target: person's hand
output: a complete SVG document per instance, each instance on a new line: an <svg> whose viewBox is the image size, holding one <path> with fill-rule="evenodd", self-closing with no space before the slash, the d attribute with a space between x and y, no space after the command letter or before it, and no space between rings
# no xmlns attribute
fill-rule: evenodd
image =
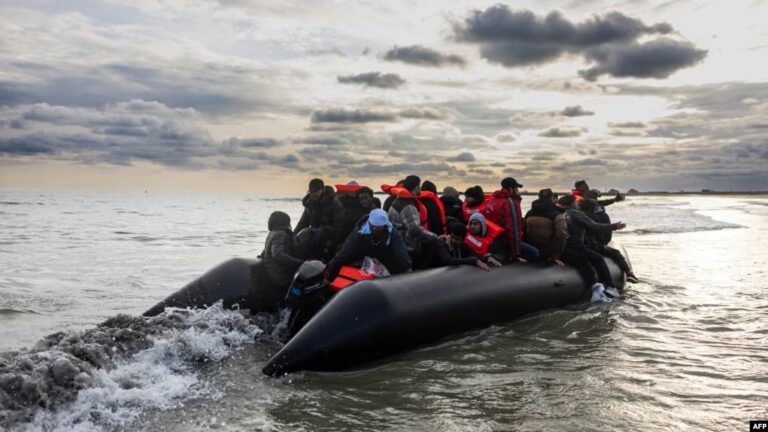
<svg viewBox="0 0 768 432"><path fill-rule="evenodd" d="M527 260L522 257L519 257L515 260L521 263L527 263Z"/></svg>
<svg viewBox="0 0 768 432"><path fill-rule="evenodd" d="M626 227L626 224L620 221L613 224L614 226L614 230L620 230Z"/></svg>
<svg viewBox="0 0 768 432"><path fill-rule="evenodd" d="M619 202L624 200L625 199L625 195L621 193L617 193L615 199L616 202Z"/></svg>
<svg viewBox="0 0 768 432"><path fill-rule="evenodd" d="M549 260L551 261L551 262L560 267L566 266L565 265L561 260L554 258L553 258Z"/></svg>
<svg viewBox="0 0 768 432"><path fill-rule="evenodd" d="M491 256L490 258L489 256L487 260L488 264L489 264L495 267L501 267L502 265L502 263L497 260L493 257Z"/></svg>
<svg viewBox="0 0 768 432"><path fill-rule="evenodd" d="M485 271L489 271L490 269L490 268L487 264L480 260L477 260L476 265L481 269Z"/></svg>

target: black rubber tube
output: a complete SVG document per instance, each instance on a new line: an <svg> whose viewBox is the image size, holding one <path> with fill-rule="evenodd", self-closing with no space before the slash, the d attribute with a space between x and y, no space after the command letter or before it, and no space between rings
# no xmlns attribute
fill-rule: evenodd
<svg viewBox="0 0 768 432"><path fill-rule="evenodd" d="M237 304L240 308L256 311L274 310L278 307L285 293L283 289L273 287L269 282L261 260L250 260L239 258L234 258L220 264L146 311L143 316L153 316L162 313L166 307L197 308L207 307L221 300L226 308L230 308Z"/></svg>
<svg viewBox="0 0 768 432"><path fill-rule="evenodd" d="M529 264L515 264L485 272L475 267L463 266L441 268L399 275L384 279L361 281L340 292L325 305L262 369L265 374L274 376L301 370L334 371L342 370L438 340L449 335L508 321L539 310L561 306L588 298L590 291L574 268ZM624 275L614 262L606 259L616 288L624 288Z"/></svg>

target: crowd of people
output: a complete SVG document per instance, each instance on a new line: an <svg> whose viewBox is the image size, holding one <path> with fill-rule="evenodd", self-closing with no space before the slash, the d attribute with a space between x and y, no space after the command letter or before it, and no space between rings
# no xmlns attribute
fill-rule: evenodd
<svg viewBox="0 0 768 432"><path fill-rule="evenodd" d="M392 274L443 266L462 265L476 266L485 271L507 264L543 261L554 265L575 267L591 289L593 301L609 301L618 294L603 256L612 258L626 274L629 281L636 281L635 275L620 251L609 246L613 232L626 226L621 222L612 223L604 207L624 199L621 193L610 199L600 199L601 193L582 180L575 182L572 192L560 197L550 189L542 189L524 216L519 188L524 186L511 177L501 180L499 189L488 195L479 185L466 189L463 202L456 188L446 186L439 197L434 182L410 175L393 185L382 185L381 189L389 195L382 204L371 188L352 182L334 187L328 186L320 179L312 179L302 203L305 209L295 228L291 229L289 216L283 212L273 212L269 219L269 232L262 255L271 283L287 287L295 271L304 260L315 259L327 263L324 278L329 282L334 280L343 266L359 264L365 257L375 258Z"/></svg>

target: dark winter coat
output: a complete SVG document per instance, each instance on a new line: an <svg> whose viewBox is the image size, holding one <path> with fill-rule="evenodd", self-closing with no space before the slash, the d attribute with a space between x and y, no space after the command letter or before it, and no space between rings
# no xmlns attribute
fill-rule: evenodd
<svg viewBox="0 0 768 432"><path fill-rule="evenodd" d="M429 230L436 235L441 235L445 232L443 222L442 223L443 215L441 214L441 210L437 203L429 199L425 199L421 201L427 211L427 223Z"/></svg>
<svg viewBox="0 0 768 432"><path fill-rule="evenodd" d="M389 241L383 240L378 243L374 242L371 234L361 234L360 229L368 222L368 217L364 216L353 231L346 239L340 250L329 263L326 270L328 280L334 280L342 266L351 264L367 256L378 259L388 270L392 274L404 273L411 270L411 260L402 238L396 229L391 229Z"/></svg>
<svg viewBox="0 0 768 432"><path fill-rule="evenodd" d="M446 219L451 218L455 219L461 223L465 223L463 214L462 207L463 202L458 198L450 196L441 196L440 198L443 203L445 212Z"/></svg>
<svg viewBox="0 0 768 432"><path fill-rule="evenodd" d="M355 228L362 217L369 213L369 210L364 210L355 194L336 194L335 201L338 202L334 204L333 228L333 246L335 247L342 244L346 238Z"/></svg>
<svg viewBox="0 0 768 432"><path fill-rule="evenodd" d="M275 212L270 217L268 223L269 234L266 239L264 251L260 255L265 265L270 282L274 285L288 287L296 270L304 261L296 257L294 251L293 234L290 228L290 220L287 214L280 212Z"/></svg>
<svg viewBox="0 0 768 432"><path fill-rule="evenodd" d="M566 249L573 250L581 250L585 249L585 231L593 235L597 235L612 231L616 227L612 224L595 223L587 214L580 210L572 207L564 207L569 234L566 244Z"/></svg>
<svg viewBox="0 0 768 432"><path fill-rule="evenodd" d="M315 228L320 228L328 232L327 234L331 235L334 215L334 206L341 205L334 199L336 194L332 186L325 186L323 193L318 199L314 199L308 194L303 198L302 203L304 207L304 211L293 232L297 233L303 229L308 227Z"/></svg>
<svg viewBox="0 0 768 432"><path fill-rule="evenodd" d="M532 204L532 208L526 214L524 219L525 235L526 242L532 245L538 249L541 257L547 258L558 259L563 252L569 234L564 210L558 207L548 198L541 198L536 200Z"/></svg>
<svg viewBox="0 0 768 432"><path fill-rule="evenodd" d="M476 265L479 258L476 255L463 241L460 246L452 250L449 247L449 236L444 235L437 238L436 258L433 262L434 267L435 266L468 265Z"/></svg>

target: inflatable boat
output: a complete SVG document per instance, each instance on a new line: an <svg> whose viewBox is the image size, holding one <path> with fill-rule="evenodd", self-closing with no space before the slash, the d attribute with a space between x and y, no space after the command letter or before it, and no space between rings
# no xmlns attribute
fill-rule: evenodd
<svg viewBox="0 0 768 432"><path fill-rule="evenodd" d="M589 289L574 268L528 263L509 265L488 271L471 266L445 267L397 275L388 278L363 280L347 284L324 303L269 361L263 369L265 374L274 376L301 370L340 371L437 341L450 335L509 321L543 309L559 307L589 298ZM238 307L255 311L275 311L284 304L286 292L269 284L260 260L233 259L218 266L145 312L147 316L159 314L167 307L185 307L202 308L221 300L228 307ZM625 275L613 261L606 258L615 288L624 288Z"/></svg>

